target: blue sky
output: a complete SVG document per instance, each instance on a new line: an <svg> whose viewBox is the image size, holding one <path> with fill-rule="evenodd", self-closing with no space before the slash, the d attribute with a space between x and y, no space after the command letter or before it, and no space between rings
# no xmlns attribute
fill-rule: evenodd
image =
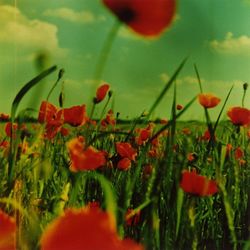
<svg viewBox="0 0 250 250"><path fill-rule="evenodd" d="M199 89L193 66L194 62L198 67L202 80L204 91L213 93L224 99L230 87L235 84L228 106L241 105L242 89L242 84L250 81L249 69L250 65L250 1L244 0L187 0L179 1L175 19L171 26L157 39L147 40L135 34L125 26L121 27L115 40L102 77L103 81L110 83L115 95L115 111L119 111L122 118L133 118L144 110L148 110L168 79L185 57L189 56L188 61L177 80L177 102L184 105L194 96L198 93ZM114 16L102 5L101 1L85 0L80 1L72 0L35 0L9 1L1 0L0 5L0 23L1 27L0 36L0 85L1 97L0 102L1 112L9 112L12 100L22 85L38 73L35 61L37 54L46 52L47 58L46 62L47 66L55 64L65 69L64 83L66 95L65 106L88 103L93 92L93 74L99 53L108 34L115 20ZM40 88L34 89L24 100L23 107L28 105L33 107L45 98L56 75L53 75L41 84ZM172 95L171 90L153 115L168 118L171 107ZM184 119L203 119L203 109L195 102L185 116ZM51 101L57 104L60 87L59 85L52 97ZM219 113L221 105L210 112L215 116ZM246 98L246 106L250 107L249 93Z"/></svg>

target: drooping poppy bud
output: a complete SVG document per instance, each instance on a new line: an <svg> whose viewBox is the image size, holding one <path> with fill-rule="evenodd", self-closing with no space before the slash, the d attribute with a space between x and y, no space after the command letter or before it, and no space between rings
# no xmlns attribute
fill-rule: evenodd
<svg viewBox="0 0 250 250"><path fill-rule="evenodd" d="M94 103L96 103L96 104L102 101L106 96L108 91L109 91L110 87L110 85L106 83L103 84L99 87L98 88L96 92L96 97L94 99Z"/></svg>

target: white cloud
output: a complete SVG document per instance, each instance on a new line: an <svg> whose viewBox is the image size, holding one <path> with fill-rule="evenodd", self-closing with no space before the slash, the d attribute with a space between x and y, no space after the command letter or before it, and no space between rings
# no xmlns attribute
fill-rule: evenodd
<svg viewBox="0 0 250 250"><path fill-rule="evenodd" d="M219 53L235 55L250 55L250 37L246 36L248 35L243 35L238 37L234 37L233 34L234 33L228 32L225 37L225 39L221 41L215 40L211 41L209 44L211 48L215 51Z"/></svg>
<svg viewBox="0 0 250 250"><path fill-rule="evenodd" d="M79 23L91 23L97 20L93 13L89 11L80 11L78 12L74 10L67 8L60 8L56 9L50 9L46 10L43 14L46 16L56 17L67 21ZM100 19L102 18L104 17L100 17Z"/></svg>
<svg viewBox="0 0 250 250"><path fill-rule="evenodd" d="M195 84L193 85L197 84L198 86L198 81L197 77L193 76L186 76L182 77L177 77L176 82L178 85L185 84ZM161 73L159 76L161 81L164 83L166 83L169 79L170 81L170 76L166 73ZM201 81L202 82L206 81L202 78Z"/></svg>
<svg viewBox="0 0 250 250"><path fill-rule="evenodd" d="M58 29L55 25L42 21L35 19L30 19L22 14L20 10L12 6L8 5L0 5L0 27L1 25L0 34L0 44L11 45L16 46L18 50L25 49L30 50L46 50L60 56L65 55L66 50L59 47L59 41L58 43L57 33Z"/></svg>

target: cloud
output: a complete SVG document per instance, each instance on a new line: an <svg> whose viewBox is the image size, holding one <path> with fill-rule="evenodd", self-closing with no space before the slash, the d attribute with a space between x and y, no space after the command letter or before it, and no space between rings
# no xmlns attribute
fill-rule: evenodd
<svg viewBox="0 0 250 250"><path fill-rule="evenodd" d="M97 18L95 16L92 12L88 11L80 11L78 12L69 8L59 8L57 9L50 9L46 10L43 14L46 16L55 17L68 21L76 23L83 23L83 24L87 23L91 23L95 21L96 20L103 20L103 17Z"/></svg>
<svg viewBox="0 0 250 250"><path fill-rule="evenodd" d="M18 50L27 50L31 53L37 50L45 50L61 56L66 54L68 52L64 49L60 48L57 36L58 29L55 25L36 19L30 19L22 14L20 10L12 6L8 5L0 5L0 27L1 25L0 34L0 44L7 45L16 46Z"/></svg>
<svg viewBox="0 0 250 250"><path fill-rule="evenodd" d="M190 85L194 84L198 85L198 82L197 77L193 76L186 76L182 77L177 77L176 82L178 85L185 84L192 84ZM159 76L160 80L164 83L165 83L170 80L170 75L169 75L166 73L161 73ZM201 81L202 82L206 81L202 78Z"/></svg>
<svg viewBox="0 0 250 250"><path fill-rule="evenodd" d="M239 37L238 38L233 36L233 33L229 32L228 32L225 37L225 39L221 41L215 40L211 41L209 44L210 47L215 51L219 53L235 55L250 55L250 37L246 36L248 35L243 35Z"/></svg>

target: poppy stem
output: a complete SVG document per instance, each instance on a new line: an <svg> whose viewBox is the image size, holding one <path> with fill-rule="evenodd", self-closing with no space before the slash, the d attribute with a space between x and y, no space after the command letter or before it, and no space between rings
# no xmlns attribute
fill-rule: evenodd
<svg viewBox="0 0 250 250"><path fill-rule="evenodd" d="M95 69L94 74L94 80L95 84L93 85L98 85L101 78L109 55L115 38L117 34L120 27L120 22L116 20L114 24L109 32L103 45L100 52ZM96 89L96 86L94 86L94 89Z"/></svg>

